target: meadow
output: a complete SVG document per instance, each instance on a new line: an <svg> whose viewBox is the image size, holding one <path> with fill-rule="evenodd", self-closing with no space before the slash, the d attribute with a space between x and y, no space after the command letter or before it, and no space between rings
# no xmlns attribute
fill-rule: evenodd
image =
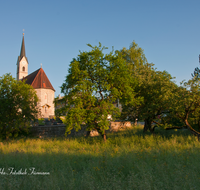
<svg viewBox="0 0 200 190"><path fill-rule="evenodd" d="M90 137L86 139L85 137L67 138L48 138L46 139L32 138L4 141L0 142L0 189L4 190L9 189L54 190L90 190L103 189L101 190L111 189L115 190L122 189L139 189L144 190L154 189L165 190L174 189L178 190L191 189L200 189L200 142L186 130L172 130L166 131L157 129L154 135L147 133L143 135L142 126L135 126L132 129L108 134L108 138L105 144L100 137Z"/></svg>

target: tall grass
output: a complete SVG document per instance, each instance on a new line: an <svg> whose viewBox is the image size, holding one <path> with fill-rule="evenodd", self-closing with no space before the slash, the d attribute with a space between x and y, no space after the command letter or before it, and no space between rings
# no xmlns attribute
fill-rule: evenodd
<svg viewBox="0 0 200 190"><path fill-rule="evenodd" d="M157 130L156 135L147 134L143 135L141 125L130 130L113 133L108 134L108 139L105 144L100 137L91 137L87 139L83 137L76 138L32 139L23 139L0 142L0 168L6 170L8 175L0 174L0 179L1 189L81 189L85 190L90 189L167 189L199 189L200 185L200 165L199 161L200 155L200 144L196 138L186 131L161 131ZM17 171L27 169L28 175L10 175L8 171L9 167L13 167ZM51 175L30 175L30 167L34 167L36 172L49 172Z"/></svg>

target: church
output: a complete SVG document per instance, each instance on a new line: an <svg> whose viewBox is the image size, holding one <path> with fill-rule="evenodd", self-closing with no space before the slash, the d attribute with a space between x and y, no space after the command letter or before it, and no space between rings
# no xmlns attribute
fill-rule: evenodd
<svg viewBox="0 0 200 190"><path fill-rule="evenodd" d="M54 96L55 90L52 85L44 71L42 67L28 75L28 60L26 56L25 49L24 35L23 33L20 56L18 56L17 63L17 80L21 80L30 85L35 89L38 97L39 101L37 105L38 106L40 110L40 114L39 117L47 118L52 117L55 115L54 102Z"/></svg>

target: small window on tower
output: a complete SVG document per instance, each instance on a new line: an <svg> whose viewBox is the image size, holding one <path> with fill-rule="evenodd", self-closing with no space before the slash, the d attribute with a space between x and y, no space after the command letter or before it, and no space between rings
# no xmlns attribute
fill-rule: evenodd
<svg viewBox="0 0 200 190"><path fill-rule="evenodd" d="M22 71L25 71L25 67L22 67Z"/></svg>

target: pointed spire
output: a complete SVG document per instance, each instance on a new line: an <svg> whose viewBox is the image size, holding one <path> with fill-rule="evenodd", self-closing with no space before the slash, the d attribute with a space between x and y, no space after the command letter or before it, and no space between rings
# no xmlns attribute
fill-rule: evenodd
<svg viewBox="0 0 200 190"><path fill-rule="evenodd" d="M21 58L26 57L25 50L24 36L24 32L23 34L22 44L21 47L20 58L23 59Z"/></svg>

